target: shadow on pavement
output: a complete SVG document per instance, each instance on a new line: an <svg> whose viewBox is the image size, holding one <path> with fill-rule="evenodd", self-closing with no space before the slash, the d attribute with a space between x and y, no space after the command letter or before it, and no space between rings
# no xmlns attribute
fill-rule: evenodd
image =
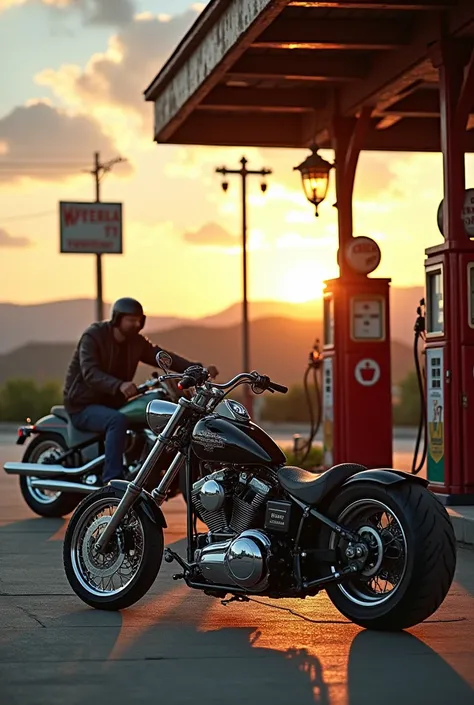
<svg viewBox="0 0 474 705"><path fill-rule="evenodd" d="M35 621L2 632L0 640L0 680L5 703L26 705L87 704L105 699L120 705L127 703L157 703L223 705L269 703L273 705L332 705L338 701L353 705L364 705L374 699L386 705L445 704L448 691L450 700L457 705L473 703L472 690L441 656L410 633L389 634L360 631L351 642L354 626L340 621L315 622L310 632L293 619L278 625L278 618L266 620L269 610L241 604L238 611L218 612L213 609L218 602L171 580L175 567L164 564L150 594L135 606L120 613L97 611L86 607L72 592L60 570L62 543L47 541L64 526L63 520L31 519L2 527L0 537L13 532L36 535L39 540L29 545L33 554L44 551L49 564L54 554L54 565L43 565L40 571L26 565L25 579L38 590L22 596L11 593L8 598ZM290 630L296 648L286 648L288 640L279 643L278 627ZM345 658L348 643L347 682L345 666L327 667L329 651L331 659ZM340 643L328 648L327 630L339 630ZM271 636L271 648L258 646L261 629ZM56 571L57 598L47 579L50 570ZM184 554L184 540L167 544ZM325 681L325 673L332 674L332 682ZM342 697L332 697L333 687ZM338 682L334 683L334 671L338 672Z"/></svg>
<svg viewBox="0 0 474 705"><path fill-rule="evenodd" d="M456 705L472 705L474 698L473 690L440 655L416 637L408 632L392 634L388 643L386 634L376 632L362 631L352 641L348 663L348 705L360 705L365 702L379 701L386 705L412 705L416 704L445 705L450 702Z"/></svg>

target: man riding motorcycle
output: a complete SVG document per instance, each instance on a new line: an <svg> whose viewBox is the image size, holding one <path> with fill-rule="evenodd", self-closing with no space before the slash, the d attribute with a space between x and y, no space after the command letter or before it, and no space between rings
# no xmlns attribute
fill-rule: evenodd
<svg viewBox="0 0 474 705"><path fill-rule="evenodd" d="M118 409L130 398L138 393L133 380L139 361L157 368L156 355L162 348L154 345L140 333L144 326L146 318L141 304L133 298L120 298L113 304L110 320L94 323L84 332L77 346L67 372L64 390L64 405L75 428L95 433L105 433L105 461L102 480L105 485L111 480L123 477L122 459L126 441L127 419ZM172 369L179 374L194 363L174 353L170 353L172 360ZM218 376L218 369L209 365L208 370L212 377Z"/></svg>

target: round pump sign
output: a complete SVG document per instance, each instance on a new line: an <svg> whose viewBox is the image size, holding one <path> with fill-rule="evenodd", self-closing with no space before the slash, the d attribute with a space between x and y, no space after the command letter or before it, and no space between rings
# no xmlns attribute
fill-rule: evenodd
<svg viewBox="0 0 474 705"><path fill-rule="evenodd" d="M353 238L347 244L345 248L345 258L347 262L354 271L361 274L368 274L372 272L379 266L381 259L381 252L377 243L369 237L362 236Z"/></svg>
<svg viewBox="0 0 474 705"><path fill-rule="evenodd" d="M474 239L474 189L470 188L465 191L464 196L464 202L461 217L464 223L464 232L470 239ZM437 223L441 234L445 237L443 226L443 208L444 198L439 205L437 213Z"/></svg>

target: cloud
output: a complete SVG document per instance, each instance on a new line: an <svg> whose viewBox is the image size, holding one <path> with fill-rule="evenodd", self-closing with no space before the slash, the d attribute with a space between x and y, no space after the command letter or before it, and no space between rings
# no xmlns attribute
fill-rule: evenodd
<svg viewBox="0 0 474 705"><path fill-rule="evenodd" d="M63 65L59 70L47 69L36 76L37 83L50 86L55 93L71 105L80 106L84 112L112 106L117 109L131 112L139 117L142 129L150 130L152 115L151 105L144 101L143 91L153 79L198 15L201 7L195 5L184 13L171 17L146 13L135 16L134 21L126 26L110 39L107 53L93 55L84 71L78 65Z"/></svg>
<svg viewBox="0 0 474 705"><path fill-rule="evenodd" d="M26 237L11 236L4 228L0 227L0 248L23 248L31 246L31 241Z"/></svg>
<svg viewBox="0 0 474 705"><path fill-rule="evenodd" d="M240 244L239 243L238 239L217 223L209 222L197 230L192 232L190 231L185 233L183 237L186 241L195 245L199 245L223 247L232 247Z"/></svg>
<svg viewBox="0 0 474 705"><path fill-rule="evenodd" d="M103 133L99 125L92 119L86 116L71 116L45 103L40 102L26 106L17 107L0 120L0 182L9 182L26 177L38 180L52 181L80 174L82 170L92 167L93 151L100 151L102 159L118 156L112 140ZM116 169L117 175L124 175L130 172L130 167L125 164Z"/></svg>
<svg viewBox="0 0 474 705"><path fill-rule="evenodd" d="M120 26L125 25L133 20L135 5L133 0L0 0L0 12L14 6L40 4L42 4L58 11L70 11L79 13L84 24L88 24L112 26Z"/></svg>

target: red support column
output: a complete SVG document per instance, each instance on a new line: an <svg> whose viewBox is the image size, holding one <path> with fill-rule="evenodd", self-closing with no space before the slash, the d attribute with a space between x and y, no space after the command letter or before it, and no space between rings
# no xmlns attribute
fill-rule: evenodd
<svg viewBox="0 0 474 705"><path fill-rule="evenodd" d="M370 123L373 108L365 107L357 119L335 117L332 127L332 141L335 152L339 243L338 259L340 277L327 283L325 310L325 339L323 373L324 395L325 465L344 462L358 462L369 467L390 467L392 463L392 424L391 399L389 301L389 280L370 278L352 268L346 256L347 247L353 237L352 197L358 160ZM363 330L364 322L368 327Z"/></svg>
<svg viewBox="0 0 474 705"><path fill-rule="evenodd" d="M469 332L466 301L468 296L467 271L465 261L466 253L474 254L472 245L466 235L461 217L465 190L465 139L467 119L474 100L474 47L467 45L465 41L443 38L432 50L433 65L439 69L440 97L440 126L444 183L443 224L444 244L427 250L427 275L442 266L444 324L442 333L427 332L427 355L441 359L442 375L439 400L427 398L429 421L433 403L441 410L441 438L434 440L434 424L429 425L428 478L433 484L431 488L451 498L465 494L469 476L474 472L470 466L474 460L474 449L469 440L472 432L466 424L468 410L467 393L472 383L472 365L466 365L472 350L472 336ZM427 306L431 305L431 292L427 286Z"/></svg>
<svg viewBox="0 0 474 705"><path fill-rule="evenodd" d="M364 107L358 119L338 117L334 118L332 128L332 141L335 153L336 175L336 187L338 218L339 250L339 264L341 275L351 275L342 255L345 245L353 237L353 225L352 202L356 171L359 157L370 123L370 119L373 109L369 107Z"/></svg>

